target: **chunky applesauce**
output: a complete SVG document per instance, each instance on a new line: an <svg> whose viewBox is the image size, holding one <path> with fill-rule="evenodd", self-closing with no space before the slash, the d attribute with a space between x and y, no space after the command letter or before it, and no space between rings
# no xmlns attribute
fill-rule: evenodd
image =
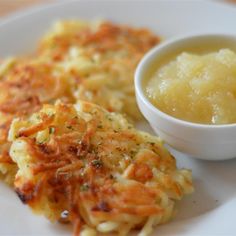
<svg viewBox="0 0 236 236"><path fill-rule="evenodd" d="M236 123L236 53L229 49L221 49L217 51L200 55L184 52L178 55L167 63L158 68L149 79L148 79L144 89L147 96L153 104L162 111L177 118L188 121L205 124L223 124Z"/></svg>

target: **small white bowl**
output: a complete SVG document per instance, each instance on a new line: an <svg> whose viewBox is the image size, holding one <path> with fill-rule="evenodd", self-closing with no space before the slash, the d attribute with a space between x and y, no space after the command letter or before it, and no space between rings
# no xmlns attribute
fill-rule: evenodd
<svg viewBox="0 0 236 236"><path fill-rule="evenodd" d="M145 95L143 90L142 83L143 80L146 76L151 66L158 60L159 60L172 51L177 51L181 52L185 51L189 45L198 47L201 43L210 42L217 42L222 44L222 49L224 46L224 42L236 45L236 35L208 34L206 35L196 35L184 37L168 41L159 45L146 54L137 67L135 74L135 83L136 97L140 110L158 135L169 145L178 150L200 159L211 160L224 160L236 157L236 124L214 125L208 125L189 122L175 118L161 111L153 105Z"/></svg>

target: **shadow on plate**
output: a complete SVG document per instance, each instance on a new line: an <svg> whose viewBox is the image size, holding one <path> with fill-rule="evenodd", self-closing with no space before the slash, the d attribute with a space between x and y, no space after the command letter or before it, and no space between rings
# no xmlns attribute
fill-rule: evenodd
<svg viewBox="0 0 236 236"><path fill-rule="evenodd" d="M193 175L195 191L192 195L187 196L182 200L176 204L178 211L174 220L175 221L179 221L196 217L208 213L213 210L226 203L234 198L236 194L236 177L235 173L236 165L236 159L215 162L209 161L198 160L187 157L182 154L178 159L182 166L186 166L193 170Z"/></svg>
<svg viewBox="0 0 236 236"><path fill-rule="evenodd" d="M213 194L211 194L207 188L205 186L203 181L199 179L195 179L194 182L195 191L193 194L186 196L180 201L176 202L176 210L177 212L174 221L181 221L187 219L188 219L199 216L213 210L219 206L220 204Z"/></svg>

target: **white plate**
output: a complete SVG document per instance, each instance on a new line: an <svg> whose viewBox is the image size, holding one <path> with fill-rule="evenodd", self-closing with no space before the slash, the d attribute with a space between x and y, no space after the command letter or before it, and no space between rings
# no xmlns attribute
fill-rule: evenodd
<svg viewBox="0 0 236 236"><path fill-rule="evenodd" d="M174 1L170 2L150 1L90 1L61 1L58 4L44 7L39 7L11 17L0 22L0 57L7 56L13 54L25 53L33 49L38 39L48 28L52 21L62 18L69 18L73 17L91 19L102 18L118 22L132 25L149 27L157 33L167 38L177 36L181 34L203 31L212 32L235 32L236 12L236 8L218 3L210 2L191 1L187 2ZM178 213L173 221L165 225L157 227L153 235L195 235L199 236L204 235L236 235L236 176L235 172L236 166L236 160L220 162L210 162L191 159L185 155L172 151L177 158L178 165L182 167L184 166L192 169L196 191L192 196L186 197L183 201L178 204ZM27 207L23 205L12 190L0 182L0 235L67 235L71 234L70 230L58 224L53 225L41 216L34 216ZM146 124L142 128L148 128Z"/></svg>

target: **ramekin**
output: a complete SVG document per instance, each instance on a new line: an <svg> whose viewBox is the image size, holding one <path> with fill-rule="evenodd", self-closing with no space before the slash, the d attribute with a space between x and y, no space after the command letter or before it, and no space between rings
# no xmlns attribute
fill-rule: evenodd
<svg viewBox="0 0 236 236"><path fill-rule="evenodd" d="M224 42L228 42L236 44L236 35L214 34L205 34L199 35L185 36L167 41L154 48L143 57L136 70L135 75L135 88L137 103L142 113L156 133L168 144L177 150L188 154L193 157L208 160L221 160L230 159L236 157L236 124L210 125L194 123L178 119L163 112L154 106L145 95L143 85L143 80L147 77L147 73L156 61L164 57L172 51L177 51L181 52L186 50L189 45L197 47L206 41L206 40L211 41L217 40L218 42L222 42L222 48L224 48Z"/></svg>

